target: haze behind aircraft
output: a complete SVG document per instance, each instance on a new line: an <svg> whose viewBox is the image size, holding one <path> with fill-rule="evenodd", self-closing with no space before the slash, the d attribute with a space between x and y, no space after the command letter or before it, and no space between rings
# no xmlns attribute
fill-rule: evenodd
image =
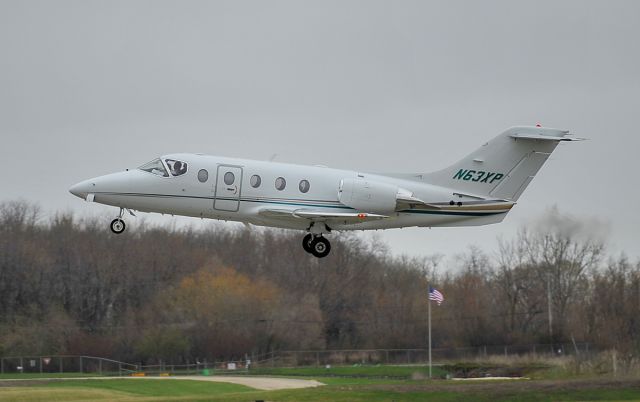
<svg viewBox="0 0 640 402"><path fill-rule="evenodd" d="M568 131L537 126L511 128L494 138L460 161L442 170L430 173L399 174L395 173L369 173L316 166L309 166L183 153L165 155L135 169L93 178L76 184L69 189L71 193L87 201L120 207L119 216L110 223L111 230L118 235L125 230L124 211L139 211L243 222L258 225L307 231L302 242L303 249L321 259L330 253L330 242L323 236L333 231L386 229L416 226L421 227L475 226L501 222L511 209L560 141L578 140L567 137Z"/></svg>

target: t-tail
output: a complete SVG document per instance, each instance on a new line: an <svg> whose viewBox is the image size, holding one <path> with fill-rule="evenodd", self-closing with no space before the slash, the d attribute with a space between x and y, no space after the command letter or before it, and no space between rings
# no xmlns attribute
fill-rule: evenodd
<svg viewBox="0 0 640 402"><path fill-rule="evenodd" d="M560 141L571 141L579 139L567 137L569 131L535 126L537 127L512 127L486 143L466 157L449 167L439 171L423 175L423 180L431 184L453 189L461 194L514 201L518 199L557 146Z"/></svg>

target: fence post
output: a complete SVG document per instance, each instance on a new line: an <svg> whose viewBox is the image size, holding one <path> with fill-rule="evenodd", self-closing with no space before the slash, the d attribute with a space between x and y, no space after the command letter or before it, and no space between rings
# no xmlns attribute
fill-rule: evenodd
<svg viewBox="0 0 640 402"><path fill-rule="evenodd" d="M61 355L59 358L59 369L60 373L63 373L63 358Z"/></svg>
<svg viewBox="0 0 640 402"><path fill-rule="evenodd" d="M319 351L316 351L316 367L319 367L320 366Z"/></svg>
<svg viewBox="0 0 640 402"><path fill-rule="evenodd" d="M507 346L504 346L504 355L506 359L508 355L507 352Z"/></svg>
<svg viewBox="0 0 640 402"><path fill-rule="evenodd" d="M41 375L43 372L43 360L42 356L40 357L39 358L39 369Z"/></svg>
<svg viewBox="0 0 640 402"><path fill-rule="evenodd" d="M21 372L24 373L24 364L23 357L20 357L20 367L22 368Z"/></svg>
<svg viewBox="0 0 640 402"><path fill-rule="evenodd" d="M411 364L411 351L409 350L407 350L407 360L408 364Z"/></svg>
<svg viewBox="0 0 640 402"><path fill-rule="evenodd" d="M79 365L80 373L83 373L83 360L81 355L79 358Z"/></svg>
<svg viewBox="0 0 640 402"><path fill-rule="evenodd" d="M99 359L99 374L102 375L102 359Z"/></svg>
<svg viewBox="0 0 640 402"><path fill-rule="evenodd" d="M536 356L536 346L537 345L533 344L533 353L535 359Z"/></svg>
<svg viewBox="0 0 640 402"><path fill-rule="evenodd" d="M4 358L0 358L0 373L3 374L4 374Z"/></svg>
<svg viewBox="0 0 640 402"><path fill-rule="evenodd" d="M120 361L118 366L119 370L119 376L122 376L122 364Z"/></svg>
<svg viewBox="0 0 640 402"><path fill-rule="evenodd" d="M385 353L386 358L385 363L388 364L389 364L389 350L387 349L386 348Z"/></svg>

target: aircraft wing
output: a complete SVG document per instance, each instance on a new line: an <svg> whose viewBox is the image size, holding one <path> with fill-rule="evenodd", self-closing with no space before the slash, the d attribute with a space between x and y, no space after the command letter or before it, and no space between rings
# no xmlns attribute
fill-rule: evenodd
<svg viewBox="0 0 640 402"><path fill-rule="evenodd" d="M346 224L351 224L387 218L388 216L368 213L348 212L336 212L317 209L308 209L304 208L298 209L273 209L268 208L260 210L259 214L266 217L273 218L283 218L306 219L311 221L326 222L330 221L343 223Z"/></svg>

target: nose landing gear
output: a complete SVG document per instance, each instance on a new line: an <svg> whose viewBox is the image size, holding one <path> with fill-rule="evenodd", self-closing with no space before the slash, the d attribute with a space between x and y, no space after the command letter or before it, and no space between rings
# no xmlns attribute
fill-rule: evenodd
<svg viewBox="0 0 640 402"><path fill-rule="evenodd" d="M126 227L124 220L122 218L124 213L124 209L120 207L120 212L118 217L111 222L110 227L111 231L116 234L120 234L124 232Z"/></svg>
<svg viewBox="0 0 640 402"><path fill-rule="evenodd" d="M116 218L111 222L110 227L112 232L116 234L120 234L124 232L126 227L124 220L120 218Z"/></svg>
<svg viewBox="0 0 640 402"><path fill-rule="evenodd" d="M325 238L320 235L314 235L310 233L303 237L302 245L304 250L318 258L323 258L327 256L330 252L331 248L330 242Z"/></svg>

